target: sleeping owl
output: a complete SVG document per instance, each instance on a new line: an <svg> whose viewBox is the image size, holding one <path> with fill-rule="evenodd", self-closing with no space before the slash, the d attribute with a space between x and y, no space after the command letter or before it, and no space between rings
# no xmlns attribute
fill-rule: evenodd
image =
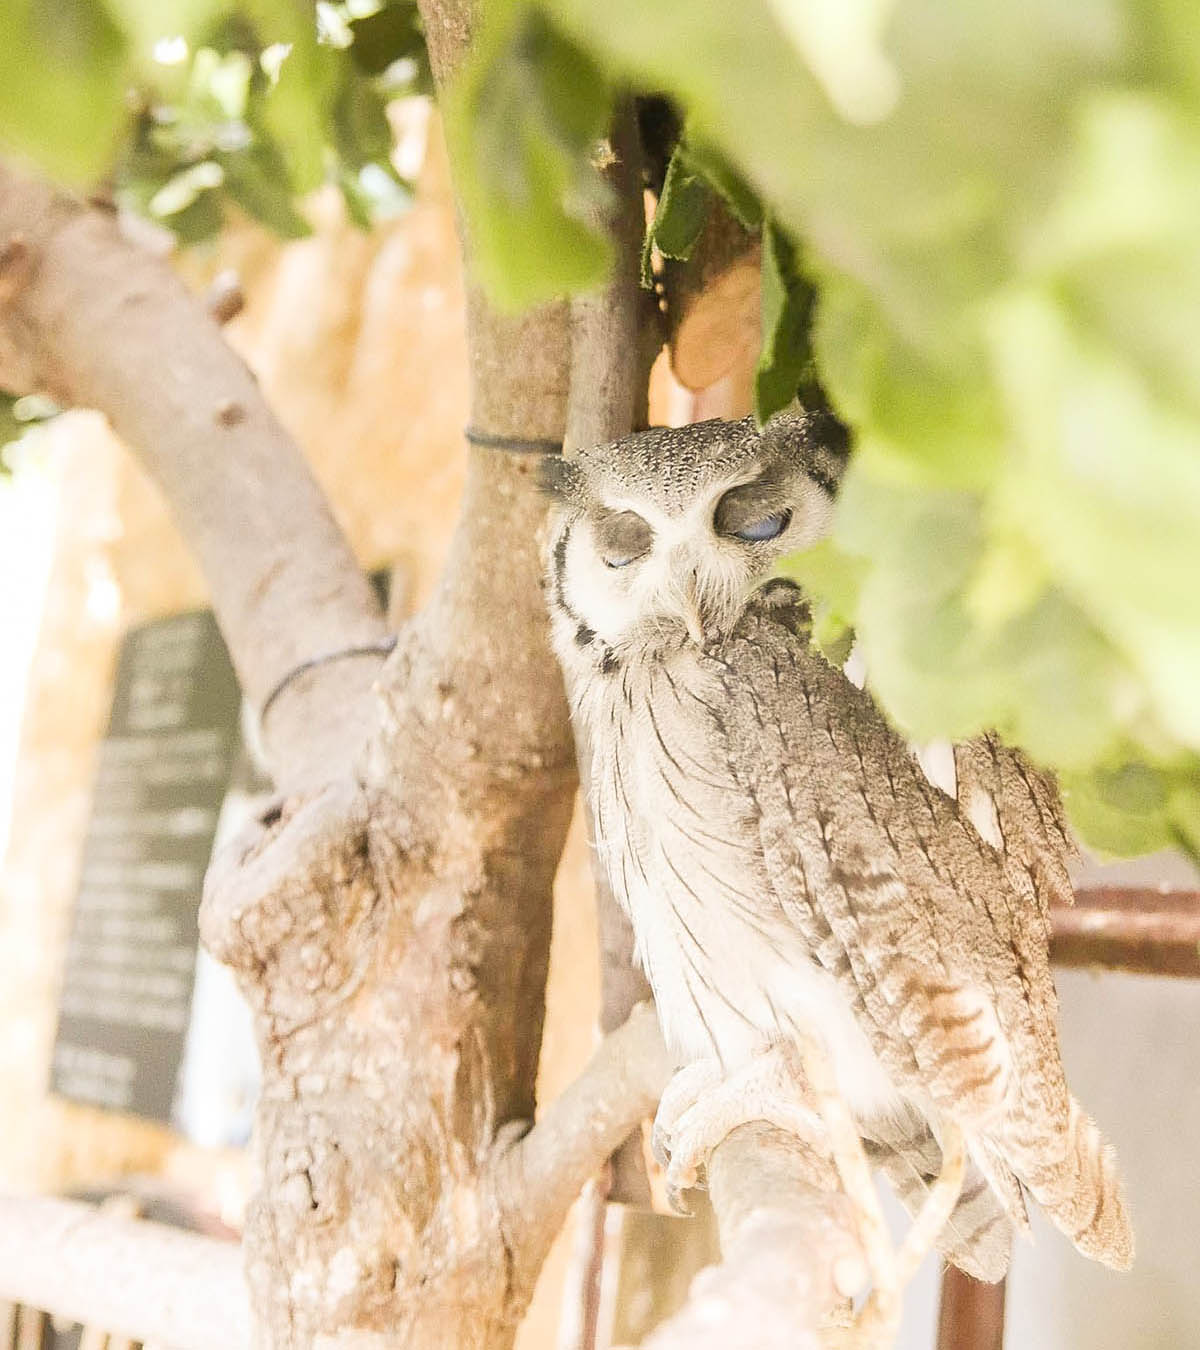
<svg viewBox="0 0 1200 1350"><path fill-rule="evenodd" d="M546 464L547 485L557 499L547 554L552 630L575 718L589 745L595 843L616 896L627 909L666 1037L681 1069L660 1107L657 1134L670 1152L675 1185L689 1184L719 1138L745 1119L803 1120L789 1081L789 1046L818 1042L865 1146L912 1210L938 1174L949 1129L965 1142L967 1175L940 1240L944 1253L971 1274L995 1281L1006 1271L1013 1227L1025 1228L1028 1193L1083 1253L1123 1269L1131 1262L1132 1240L1113 1152L1066 1088L1048 954L1050 900L1070 896L1068 842L1054 785L994 737L956 747L949 782L935 783L869 697L810 642L808 609L795 586L771 577L778 558L812 543L827 529L846 454L840 427L825 415L778 416L760 434L751 420L652 430Z"/></svg>

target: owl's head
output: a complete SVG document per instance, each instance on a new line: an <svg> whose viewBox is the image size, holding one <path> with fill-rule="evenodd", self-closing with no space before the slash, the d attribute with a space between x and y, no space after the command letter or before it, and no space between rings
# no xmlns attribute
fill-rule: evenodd
<svg viewBox="0 0 1200 1350"><path fill-rule="evenodd" d="M780 556L810 545L827 530L846 455L845 432L831 416L816 414L786 414L775 418L760 432L750 417L738 422L709 421L681 428L656 428L610 445L589 448L570 460L548 460L543 479L558 504L550 541L551 603L560 637L568 630L576 647L618 652L623 646L685 637L700 644L720 639L732 630L752 590L769 575Z"/></svg>

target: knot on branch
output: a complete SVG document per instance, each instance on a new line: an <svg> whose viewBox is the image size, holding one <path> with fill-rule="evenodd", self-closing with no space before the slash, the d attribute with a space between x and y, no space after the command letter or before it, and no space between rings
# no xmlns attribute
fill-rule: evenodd
<svg viewBox="0 0 1200 1350"><path fill-rule="evenodd" d="M242 830L214 859L206 879L200 918L201 937L215 958L233 967L251 1004L281 1031L307 1022L354 991L374 947L367 933L377 911L378 893L366 846L369 805L366 793L356 781L340 778L302 796L279 799Z"/></svg>
<svg viewBox="0 0 1200 1350"><path fill-rule="evenodd" d="M0 306L6 305L26 284L34 271L34 254L24 236L18 233L0 241Z"/></svg>

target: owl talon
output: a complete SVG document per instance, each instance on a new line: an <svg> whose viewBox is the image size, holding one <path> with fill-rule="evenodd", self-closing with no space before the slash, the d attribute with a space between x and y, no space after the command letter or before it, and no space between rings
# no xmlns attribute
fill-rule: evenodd
<svg viewBox="0 0 1200 1350"><path fill-rule="evenodd" d="M665 1169L669 1168L677 1151L677 1140L682 1120L701 1097L721 1082L723 1074L720 1064L714 1059L704 1059L685 1066L676 1072L664 1090L654 1122L651 1135L651 1150L656 1161Z"/></svg>
<svg viewBox="0 0 1200 1350"><path fill-rule="evenodd" d="M669 1178L666 1185L666 1197L671 1210L680 1217L693 1217L694 1212L685 1199L685 1192L696 1187L696 1176L692 1170L692 1180L678 1184Z"/></svg>
<svg viewBox="0 0 1200 1350"><path fill-rule="evenodd" d="M667 1195L673 1209L682 1214L691 1213L682 1199L684 1191L702 1186L701 1175L716 1147L734 1130L747 1123L761 1121L825 1147L824 1132L820 1120L807 1103L807 1086L787 1047L778 1044L758 1054L728 1077L716 1059L698 1061L679 1070L663 1093L651 1138L652 1153L667 1170Z"/></svg>

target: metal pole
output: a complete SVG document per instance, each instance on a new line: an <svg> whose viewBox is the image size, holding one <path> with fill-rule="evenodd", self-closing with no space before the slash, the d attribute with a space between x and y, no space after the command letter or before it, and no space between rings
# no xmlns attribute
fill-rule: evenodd
<svg viewBox="0 0 1200 1350"><path fill-rule="evenodd" d="M950 1264L943 1275L936 1345L937 1350L1002 1350L1004 1335L1005 1298L1005 1282L990 1284L975 1280Z"/></svg>

